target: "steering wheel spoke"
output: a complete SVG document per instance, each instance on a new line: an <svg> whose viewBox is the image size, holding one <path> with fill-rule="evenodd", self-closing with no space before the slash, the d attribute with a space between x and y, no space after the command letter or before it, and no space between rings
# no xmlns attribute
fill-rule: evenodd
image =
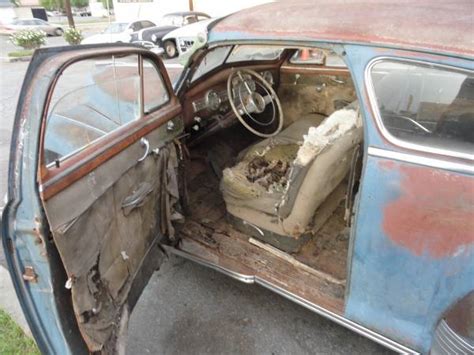
<svg viewBox="0 0 474 355"><path fill-rule="evenodd" d="M270 95L267 95L263 97L265 104L266 105L267 105L273 101L273 95L269 94Z"/></svg>

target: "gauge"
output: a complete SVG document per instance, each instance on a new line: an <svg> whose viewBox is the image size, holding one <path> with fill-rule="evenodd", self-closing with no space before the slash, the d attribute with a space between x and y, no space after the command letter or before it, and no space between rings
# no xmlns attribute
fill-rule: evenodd
<svg viewBox="0 0 474 355"><path fill-rule="evenodd" d="M206 105L209 109L214 111L218 109L222 101L218 93L212 90L211 90L207 92L206 97Z"/></svg>
<svg viewBox="0 0 474 355"><path fill-rule="evenodd" d="M265 71L261 74L263 78L263 79L269 83L271 85L275 84L274 83L274 81L273 74L269 71Z"/></svg>

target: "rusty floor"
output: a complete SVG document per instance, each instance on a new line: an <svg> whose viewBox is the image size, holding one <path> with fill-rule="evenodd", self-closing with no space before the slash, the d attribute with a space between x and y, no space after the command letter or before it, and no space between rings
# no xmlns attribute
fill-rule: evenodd
<svg viewBox="0 0 474 355"><path fill-rule="evenodd" d="M333 311L339 313L343 313L348 237L343 220L344 209L343 202L314 238L304 246L299 253L289 256L298 261L293 263L277 255L249 242L249 237L236 230L227 222L225 205L219 190L219 180L203 163L200 167L195 166L194 172L199 171L188 184L190 205L193 212L179 228L179 233L182 238L181 249L216 265L246 275L254 275Z"/></svg>

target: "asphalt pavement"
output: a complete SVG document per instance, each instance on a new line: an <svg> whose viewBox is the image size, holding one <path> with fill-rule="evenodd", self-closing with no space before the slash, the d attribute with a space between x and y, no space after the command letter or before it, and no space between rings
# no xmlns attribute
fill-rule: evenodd
<svg viewBox="0 0 474 355"><path fill-rule="evenodd" d="M152 278L131 316L127 352L131 354L299 354L381 354L391 353L374 343L259 286L244 284L204 267L177 257L172 256ZM0 63L0 196L4 197L6 189L6 178L10 139L14 113L17 103L20 88L28 63ZM4 37L0 37L0 46L2 52L9 51ZM61 44L61 38L49 38L49 44ZM0 264L5 265L3 251L0 249Z"/></svg>

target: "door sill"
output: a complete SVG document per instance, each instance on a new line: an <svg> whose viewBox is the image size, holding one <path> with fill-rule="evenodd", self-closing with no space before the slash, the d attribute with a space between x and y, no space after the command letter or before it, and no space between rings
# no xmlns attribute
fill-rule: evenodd
<svg viewBox="0 0 474 355"><path fill-rule="evenodd" d="M347 328L387 348L399 353L412 354L419 353L401 344L348 319L343 316L343 306L335 307L328 307L317 304L309 300L300 294L297 294L289 290L282 285L261 277L244 266L237 268L225 265L217 258L210 258L209 255L205 257L190 251L190 244L185 242L179 249L172 247L163 245L165 250L176 255L210 268L247 284L258 284L320 315L333 321L338 324Z"/></svg>

